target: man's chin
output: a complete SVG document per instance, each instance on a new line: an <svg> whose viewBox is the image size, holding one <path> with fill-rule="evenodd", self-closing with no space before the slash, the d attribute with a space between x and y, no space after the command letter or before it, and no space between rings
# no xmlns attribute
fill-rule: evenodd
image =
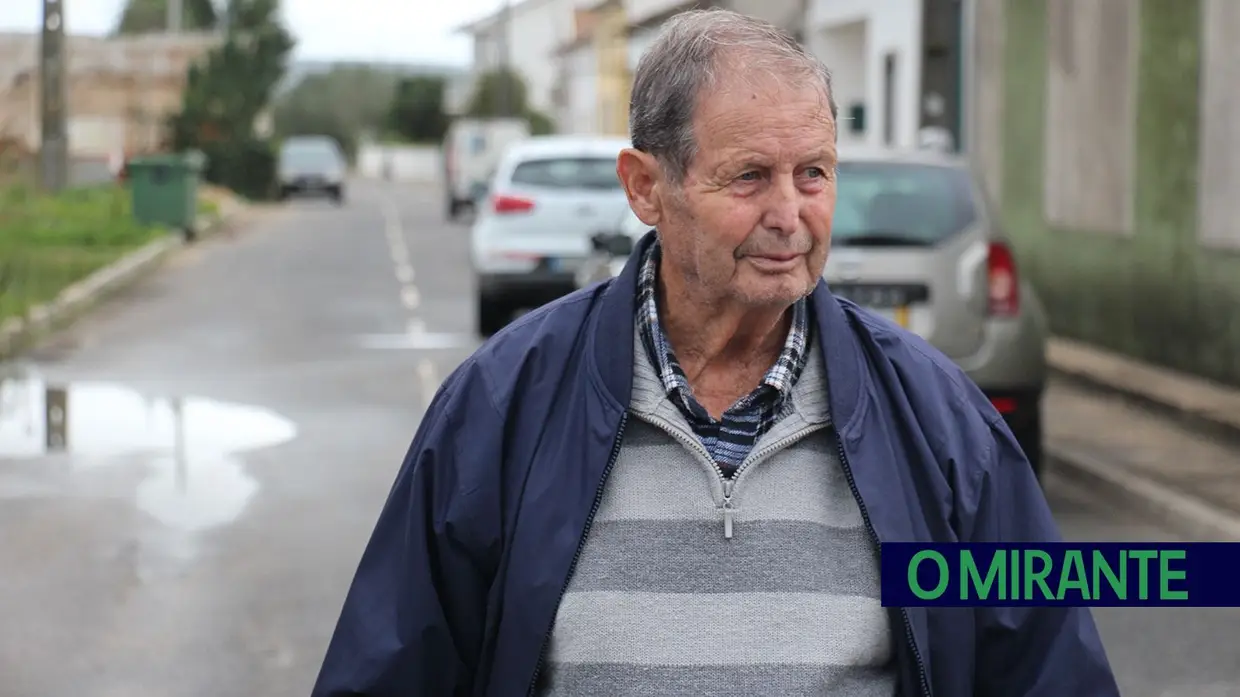
<svg viewBox="0 0 1240 697"><path fill-rule="evenodd" d="M739 294L741 300L747 305L754 307L768 307L773 308L790 306L811 293L814 286L806 281L803 275L790 276L777 279L771 278L761 279L766 282L751 284Z"/></svg>

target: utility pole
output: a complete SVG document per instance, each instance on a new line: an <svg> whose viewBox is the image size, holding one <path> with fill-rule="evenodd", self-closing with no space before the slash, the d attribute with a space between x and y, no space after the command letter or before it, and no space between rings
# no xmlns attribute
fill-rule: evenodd
<svg viewBox="0 0 1240 697"><path fill-rule="evenodd" d="M166 29L168 33L173 34L179 33L182 29L183 25L183 0L166 0L166 7L167 13L166 22L167 26Z"/></svg>
<svg viewBox="0 0 1240 697"><path fill-rule="evenodd" d="M65 108L66 96L66 62L63 0L43 0L43 19L40 44L41 130L40 162L41 178L44 189L53 192L61 191L67 184L68 143Z"/></svg>
<svg viewBox="0 0 1240 697"><path fill-rule="evenodd" d="M511 0L503 0L499 15L498 30L499 63L498 106L498 112L500 116L514 116L514 108L510 77L511 67L511 35L512 15Z"/></svg>

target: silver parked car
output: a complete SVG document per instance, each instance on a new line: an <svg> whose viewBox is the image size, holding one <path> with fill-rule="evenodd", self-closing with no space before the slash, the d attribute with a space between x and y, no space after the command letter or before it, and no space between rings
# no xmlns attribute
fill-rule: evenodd
<svg viewBox="0 0 1240 697"><path fill-rule="evenodd" d="M1021 275L1012 249L999 224L997 213L985 197L968 163L954 155L928 151L844 150L840 153L837 200L832 229L832 245L824 275L834 294L851 300L919 335L961 366L1004 416L1038 473L1042 463L1041 400L1047 377L1045 353L1048 332L1044 311L1030 283ZM630 213L618 231L593 237L594 256L578 273L578 285L586 285L619 274L635 241L649 230Z"/></svg>
<svg viewBox="0 0 1240 697"><path fill-rule="evenodd" d="M477 324L480 335L489 336L505 326L517 310L536 307L575 290L575 273L591 252L590 237L604 230L614 230L630 209L615 169L619 152L628 146L628 140L585 136L546 136L531 138L508 146L492 178L471 231L471 259L477 282Z"/></svg>
<svg viewBox="0 0 1240 697"><path fill-rule="evenodd" d="M327 136L303 136L290 136L281 145L278 157L279 194L282 200L294 195L327 197L338 204L343 202L345 195L344 180L347 168L347 158L335 139Z"/></svg>

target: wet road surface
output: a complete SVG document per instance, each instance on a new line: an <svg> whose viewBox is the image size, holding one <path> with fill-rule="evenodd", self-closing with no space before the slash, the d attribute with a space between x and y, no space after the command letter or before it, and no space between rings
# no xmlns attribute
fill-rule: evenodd
<svg viewBox="0 0 1240 697"><path fill-rule="evenodd" d="M431 189L359 182L344 208L310 201L256 212L253 224L233 238L211 240L181 255L156 275L30 356L30 365L10 366L0 395L0 696L165 697L307 694L361 550L422 413L439 381L475 347L466 227L443 223L441 197ZM1097 610L1113 661L1128 697L1240 697L1240 614L1229 610ZM1068 537L1088 539L1173 539L1172 534L1051 481L1048 491Z"/></svg>

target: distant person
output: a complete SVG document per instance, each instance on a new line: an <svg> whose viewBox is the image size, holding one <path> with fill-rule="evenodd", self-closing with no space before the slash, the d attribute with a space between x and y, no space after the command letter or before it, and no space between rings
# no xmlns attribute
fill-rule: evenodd
<svg viewBox="0 0 1240 697"><path fill-rule="evenodd" d="M1060 538L1032 468L999 414L956 365L920 339L833 296L822 279L836 197L836 109L828 70L788 35L759 20L724 11L694 11L670 19L637 68L630 113L633 147L619 156L618 171L635 214L650 227L620 277L537 309L500 332L449 376L423 419L358 569L313 694L435 697L735 695L740 696L1117 697L1118 690L1089 611L1063 608L902 609L880 606L879 541L1045 542Z"/></svg>

